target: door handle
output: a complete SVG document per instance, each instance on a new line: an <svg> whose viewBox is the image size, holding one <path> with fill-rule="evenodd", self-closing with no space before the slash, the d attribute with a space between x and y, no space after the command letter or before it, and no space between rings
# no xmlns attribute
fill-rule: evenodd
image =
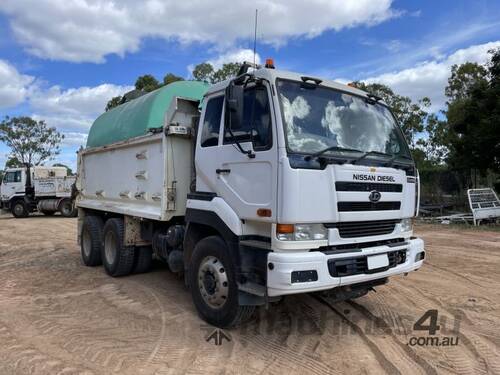
<svg viewBox="0 0 500 375"><path fill-rule="evenodd" d="M216 174L223 174L223 173L227 174L231 172L231 170L229 169L216 169Z"/></svg>

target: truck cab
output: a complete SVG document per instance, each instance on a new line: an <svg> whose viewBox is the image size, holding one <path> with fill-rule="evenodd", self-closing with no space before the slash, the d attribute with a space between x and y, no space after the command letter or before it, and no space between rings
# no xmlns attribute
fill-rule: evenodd
<svg viewBox="0 0 500 375"><path fill-rule="evenodd" d="M10 168L5 170L3 178L1 182L0 188L1 206L2 209L10 209L11 204L12 200L18 197L23 197L24 195L26 180L26 174L24 168Z"/></svg>
<svg viewBox="0 0 500 375"><path fill-rule="evenodd" d="M266 296L272 296L326 290L341 286L385 280L389 276L416 270L421 266L425 255L422 239L413 238L412 217L417 216L419 187L418 173L406 142L395 118L386 104L362 91L346 85L293 73L264 68L255 71L239 84L245 88L229 99L231 83L225 82L210 89L206 96L196 146L196 187L200 199L188 199L187 217L193 209L197 216L215 212L244 245L249 244L268 249L264 279Z"/></svg>

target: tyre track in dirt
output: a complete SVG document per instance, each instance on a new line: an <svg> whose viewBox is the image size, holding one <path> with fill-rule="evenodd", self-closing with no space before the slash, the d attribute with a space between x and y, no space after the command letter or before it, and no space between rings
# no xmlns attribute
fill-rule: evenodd
<svg viewBox="0 0 500 375"><path fill-rule="evenodd" d="M96 289L93 293L86 293L80 296L76 294L65 294L69 300L64 303L55 303L53 299L40 310L43 318L34 322L41 335L57 337L60 347L68 352L103 368L111 368L115 371L121 371L125 363L132 357L136 360L145 361L150 355L158 339L159 334L151 325L158 326L159 325L151 321L156 309L130 297L122 287L114 284L106 284ZM79 316L78 322L75 322L74 317L78 312L78 307L85 304L85 300L81 302L82 296L87 297L97 296L100 304L93 307L92 312ZM119 316L127 326L127 332L119 334L122 328L114 324L107 326L98 321L112 322L114 316ZM120 341L136 342L140 343L131 347L127 345L117 345L112 338L116 336L120 334Z"/></svg>
<svg viewBox="0 0 500 375"><path fill-rule="evenodd" d="M0 366L5 366L6 369L10 369L14 373L19 372L37 374L45 373L56 374L86 374L90 375L94 372L84 367L75 367L74 362L69 362L45 353L34 347L29 343L22 342L12 332L3 322L0 322L0 341L2 344L0 348L0 358L5 358Z"/></svg>
<svg viewBox="0 0 500 375"><path fill-rule="evenodd" d="M329 302L323 298L317 296L313 296L318 302L329 308L346 323L353 329L355 333L359 335L359 336L375 357L383 369L387 372L393 374L402 374L396 366L387 357L378 347L378 345L368 338L368 337L358 325L354 323L350 320Z"/></svg>
<svg viewBox="0 0 500 375"><path fill-rule="evenodd" d="M478 345L484 350L480 350L477 344L481 341L481 337L474 333L474 328L470 327L475 323L467 319L463 319L460 323L460 329L453 333L459 337L459 342L463 343L468 352L466 357L464 351L460 350L456 347L448 347L444 353L452 359L451 363L457 364L455 369L459 373L488 373L492 369L496 369L500 368L500 358L491 350L487 344ZM413 293L411 297L407 297L407 293L403 294L407 300L425 311L436 307L435 303L438 302L433 298L429 298L423 294L412 290ZM446 313L448 322L454 321L456 312L461 313L459 319L466 315L460 310L450 310L441 304L442 311ZM404 290L409 291L407 287L401 286Z"/></svg>
<svg viewBox="0 0 500 375"><path fill-rule="evenodd" d="M372 314L362 306L356 303L346 303L351 307L372 322L378 332L371 332L367 335L364 330L344 313L342 313L340 308L335 306L326 298L318 296L313 296L318 302L330 308L336 314L344 320L363 340L373 353L383 368L390 373L408 373L437 374L436 369L408 346L400 341L392 332L392 330L386 321ZM398 359L398 365L394 364L393 359ZM380 349L383 348L384 352Z"/></svg>
<svg viewBox="0 0 500 375"><path fill-rule="evenodd" d="M389 328L384 330L400 348L402 350L428 374L437 374L436 369L428 362L416 353L411 347L404 343L400 341L398 337L393 333L388 324L384 319L375 315L362 305L354 301L349 301L346 303L371 321L378 327L385 328Z"/></svg>

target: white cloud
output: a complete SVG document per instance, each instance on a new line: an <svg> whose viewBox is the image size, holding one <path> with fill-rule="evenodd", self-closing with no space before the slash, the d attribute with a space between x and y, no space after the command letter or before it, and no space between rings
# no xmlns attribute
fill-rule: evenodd
<svg viewBox="0 0 500 375"><path fill-rule="evenodd" d="M425 96L429 97L432 102L432 110L436 111L444 108L446 99L444 93L452 64L460 64L468 61L483 64L489 60L488 50L500 47L500 41L496 41L479 45L474 45L464 49L460 49L449 55L420 63L413 67L368 78L363 81L370 83L375 82L386 84L399 94L412 97L410 98L417 100Z"/></svg>
<svg viewBox="0 0 500 375"><path fill-rule="evenodd" d="M214 59L209 59L207 62L211 64L214 68L218 69L225 63L236 62L241 63L246 61L249 62L253 62L254 60L253 50L249 49L235 49L227 52L219 56ZM256 53L255 59L255 63L260 64L261 60L260 55Z"/></svg>
<svg viewBox="0 0 500 375"><path fill-rule="evenodd" d="M62 142L62 145L68 147L74 147L85 146L87 139L88 135L87 133L73 132L64 132L64 138Z"/></svg>
<svg viewBox="0 0 500 375"><path fill-rule="evenodd" d="M74 169L76 161L76 156L74 152L81 146L85 146L89 129L93 122L103 111L108 100L115 96L121 95L134 88L131 86L122 86L110 84L103 84L93 87L87 87L71 88L65 90L58 86L53 86L46 89L38 87L30 96L30 105L33 112L31 117L37 120L43 120L50 126L56 127L64 136L61 146L65 154L57 156L54 162L60 162L69 166Z"/></svg>
<svg viewBox="0 0 500 375"><path fill-rule="evenodd" d="M57 86L53 86L47 89L38 89L34 91L30 97L30 104L33 111L32 117L38 120L43 119L50 126L54 126L59 130L65 132L78 132L87 131L96 117L104 111L106 104L112 97L124 94L126 92L134 88L131 86L122 86L110 84L103 84L93 87L86 87L72 88L64 90Z"/></svg>
<svg viewBox="0 0 500 375"><path fill-rule="evenodd" d="M15 37L30 53L43 58L72 61L103 62L107 54L116 54L122 56L127 52L135 52L139 49L141 40L147 37L157 37L182 43L205 42L227 47L242 39L253 39L254 10L259 8L259 26L258 33L260 42L277 45L282 44L291 38L301 37L312 38L328 30L339 30L360 25L373 25L402 14L391 8L392 0L359 0L353 1L331 0L258 0L254 1L236 0L229 3L224 0L185 2L174 0L123 0L119 2L108 0L2 0L0 11L6 14Z"/></svg>
<svg viewBox="0 0 500 375"><path fill-rule="evenodd" d="M32 118L38 121L43 119L49 126L54 127L60 130L65 131L88 131L93 122L98 115L92 115L83 113L81 114L75 114L71 115L59 113L41 112L35 112L31 114Z"/></svg>
<svg viewBox="0 0 500 375"><path fill-rule="evenodd" d="M48 114L57 114L68 115L77 119L82 116L93 116L102 113L108 100L115 96L121 95L127 91L132 90L133 86L122 86L110 84L103 84L93 87L86 87L72 88L64 90L57 86L53 86L46 90L38 90L33 93L30 98L30 102L33 109Z"/></svg>
<svg viewBox="0 0 500 375"><path fill-rule="evenodd" d="M17 69L6 61L0 59L0 108L5 108L14 106L24 101L30 91L30 87L34 81L34 77L26 75L20 74Z"/></svg>

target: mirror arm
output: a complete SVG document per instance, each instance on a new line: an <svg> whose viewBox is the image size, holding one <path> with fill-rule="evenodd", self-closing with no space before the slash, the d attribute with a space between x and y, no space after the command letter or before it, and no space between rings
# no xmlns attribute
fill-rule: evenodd
<svg viewBox="0 0 500 375"><path fill-rule="evenodd" d="M255 154L251 149L249 150L244 150L239 142L234 135L234 134L230 128L228 126L227 130L229 133L232 139L232 140L237 147L239 151L243 154L245 154L251 159L255 158Z"/></svg>

